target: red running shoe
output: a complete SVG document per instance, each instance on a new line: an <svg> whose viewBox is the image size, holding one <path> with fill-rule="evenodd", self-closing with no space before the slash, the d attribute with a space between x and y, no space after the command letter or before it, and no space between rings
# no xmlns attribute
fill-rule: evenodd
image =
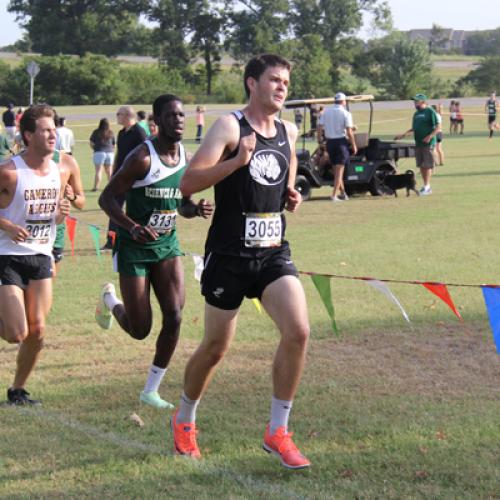
<svg viewBox="0 0 500 500"><path fill-rule="evenodd" d="M196 437L197 431L194 423L177 423L177 419L178 409L173 415L170 422L174 440L175 453L181 455L197 459L201 458L201 454L196 441Z"/></svg>
<svg viewBox="0 0 500 500"><path fill-rule="evenodd" d="M269 431L269 425L267 425L264 437L263 449L267 452L275 455L280 458L282 465L287 468L294 469L300 469L309 467L311 465L309 460L302 455L292 440L293 433L287 433L284 426L280 427L276 430L275 434L271 435Z"/></svg>

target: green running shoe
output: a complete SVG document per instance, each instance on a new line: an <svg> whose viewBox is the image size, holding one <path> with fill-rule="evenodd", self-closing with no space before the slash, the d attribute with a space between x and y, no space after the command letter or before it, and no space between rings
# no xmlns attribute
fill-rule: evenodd
<svg viewBox="0 0 500 500"><path fill-rule="evenodd" d="M100 327L107 330L111 328L113 321L113 317L112 313L106 305L104 299L105 294L111 293L115 295L115 286L111 283L106 283L101 290L99 298L96 306L95 313L95 317L96 321Z"/></svg>
<svg viewBox="0 0 500 500"><path fill-rule="evenodd" d="M159 396L158 392L149 392L141 391L140 396L140 401L155 408L160 409L173 409L174 405L164 400Z"/></svg>

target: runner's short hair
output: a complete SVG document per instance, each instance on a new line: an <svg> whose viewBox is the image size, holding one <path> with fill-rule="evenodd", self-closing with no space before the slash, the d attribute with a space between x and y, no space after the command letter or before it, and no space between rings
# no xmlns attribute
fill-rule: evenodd
<svg viewBox="0 0 500 500"><path fill-rule="evenodd" d="M23 114L20 121L20 132L23 140L26 145L28 145L28 142L25 136L25 132L29 132L34 133L36 130L36 121L41 118L46 117L50 118L55 119L55 113L51 106L44 104L34 105L27 108Z"/></svg>
<svg viewBox="0 0 500 500"><path fill-rule="evenodd" d="M256 80L259 80L260 76L270 67L283 67L290 71L291 69L291 64L287 59L275 54L261 54L251 59L246 65L244 73L244 86L247 97L250 97L250 90L247 84L247 80L250 76Z"/></svg>
<svg viewBox="0 0 500 500"><path fill-rule="evenodd" d="M182 102L181 98L175 95L171 94L165 94L158 96L155 100L153 104L153 115L158 118L161 114L164 105L168 103L173 101L177 101Z"/></svg>

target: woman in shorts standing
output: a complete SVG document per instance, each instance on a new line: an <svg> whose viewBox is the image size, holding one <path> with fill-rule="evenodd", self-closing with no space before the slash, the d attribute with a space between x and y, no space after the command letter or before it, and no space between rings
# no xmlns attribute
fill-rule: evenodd
<svg viewBox="0 0 500 500"><path fill-rule="evenodd" d="M90 137L90 145L94 151L93 160L95 167L95 177L93 191L97 191L102 177L103 167L109 180L114 159L115 138L113 132L110 127L109 121L105 118L101 118L98 128L93 131Z"/></svg>

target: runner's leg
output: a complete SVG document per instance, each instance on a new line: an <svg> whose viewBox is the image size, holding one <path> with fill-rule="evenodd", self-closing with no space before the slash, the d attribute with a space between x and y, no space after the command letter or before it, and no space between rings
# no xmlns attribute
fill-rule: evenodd
<svg viewBox="0 0 500 500"><path fill-rule="evenodd" d="M201 343L189 360L186 367L184 381L184 393L192 400L196 400L200 399L205 389L208 385L214 373L216 365L221 361L227 351L235 333L239 308L231 310L225 310L214 307L209 304L205 304L205 333Z"/></svg>
<svg viewBox="0 0 500 500"><path fill-rule="evenodd" d="M20 287L13 285L2 285L0 288L0 337L10 343L19 343L23 341L28 334L28 326L26 318L24 296L24 292Z"/></svg>
<svg viewBox="0 0 500 500"><path fill-rule="evenodd" d="M309 332L308 314L305 296L300 280L294 276L283 276L266 287L262 295L262 304L279 329L281 336L280 342L274 358L273 369L273 396L278 399L290 401L294 398L304 366Z"/></svg>
<svg viewBox="0 0 500 500"><path fill-rule="evenodd" d="M184 279L184 275L182 263L180 257L164 260L152 266L150 278L154 291L159 303L162 313L162 327L156 343L156 353L153 361L154 365L163 368L167 367L176 347L178 341L180 328L182 311L185 302Z"/></svg>
<svg viewBox="0 0 500 500"><path fill-rule="evenodd" d="M52 303L52 279L34 280L30 281L29 285L25 292L26 315L28 324L28 335L21 344L17 359L17 369L12 387L16 389L19 388L24 388L28 378L35 366L43 346L46 318L50 310Z"/></svg>
<svg viewBox="0 0 500 500"><path fill-rule="evenodd" d="M117 320L121 327L132 337L138 340L142 340L146 338L150 332L152 324L152 312L150 300L150 282L148 277L144 276L131 276L120 274L120 287L123 303L115 305L112 310L113 315Z"/></svg>

